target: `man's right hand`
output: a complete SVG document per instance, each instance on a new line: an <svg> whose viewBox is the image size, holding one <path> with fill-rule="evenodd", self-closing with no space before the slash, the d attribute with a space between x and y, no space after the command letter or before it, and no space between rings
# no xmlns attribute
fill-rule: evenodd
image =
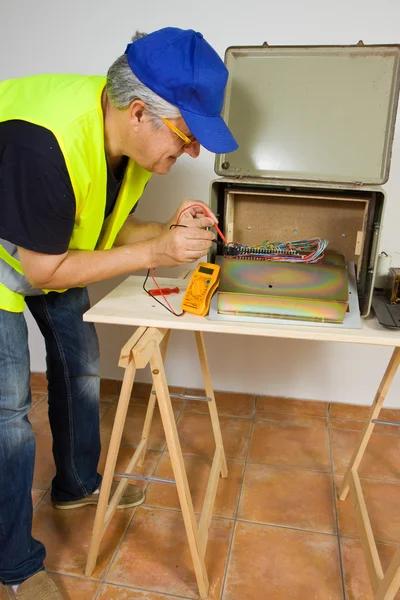
<svg viewBox="0 0 400 600"><path fill-rule="evenodd" d="M153 267L165 266L166 267L173 267L189 263L194 262L207 254L216 235L212 231L200 228L190 227L181 227L177 226L156 237L151 240L152 244Z"/></svg>

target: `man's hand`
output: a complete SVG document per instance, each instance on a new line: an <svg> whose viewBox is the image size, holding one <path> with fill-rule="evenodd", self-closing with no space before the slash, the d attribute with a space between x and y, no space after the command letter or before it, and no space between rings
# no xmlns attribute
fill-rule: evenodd
<svg viewBox="0 0 400 600"><path fill-rule="evenodd" d="M134 215L130 215L126 220L115 240L114 246L118 247L148 240L156 237L169 230L172 225L176 224L179 217L179 223L188 227L203 228L212 227L218 222L217 219L207 205L199 201L191 200L185 200L180 204L179 208L169 222L164 224L158 223L142 222ZM208 213L211 217L206 216Z"/></svg>
<svg viewBox="0 0 400 600"><path fill-rule="evenodd" d="M179 224L189 227L201 228L212 227L219 222L217 218L208 206L202 202L194 200L184 200L180 205L178 209L172 218L167 224L168 229L172 225L177 223L179 218Z"/></svg>
<svg viewBox="0 0 400 600"><path fill-rule="evenodd" d="M196 261L206 254L210 248L215 237L214 233L199 226L195 227L175 227L152 239L152 266L156 267L160 266L173 267ZM186 225L186 220L180 220L180 225ZM207 217L198 217L198 223Z"/></svg>

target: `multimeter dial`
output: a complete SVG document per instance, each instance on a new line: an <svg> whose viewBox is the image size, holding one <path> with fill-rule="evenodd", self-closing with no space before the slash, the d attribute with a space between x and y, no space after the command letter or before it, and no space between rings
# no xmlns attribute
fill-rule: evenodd
<svg viewBox="0 0 400 600"><path fill-rule="evenodd" d="M200 298L205 292L206 291L206 287L204 281L200 279L196 279L193 283L191 292L196 298Z"/></svg>

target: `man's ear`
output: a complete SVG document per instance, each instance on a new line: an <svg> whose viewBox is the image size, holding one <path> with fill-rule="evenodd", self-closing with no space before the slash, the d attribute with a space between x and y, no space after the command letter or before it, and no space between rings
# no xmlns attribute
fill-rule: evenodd
<svg viewBox="0 0 400 600"><path fill-rule="evenodd" d="M137 99L132 102L129 107L129 120L132 125L139 125L142 121L146 106L142 100Z"/></svg>

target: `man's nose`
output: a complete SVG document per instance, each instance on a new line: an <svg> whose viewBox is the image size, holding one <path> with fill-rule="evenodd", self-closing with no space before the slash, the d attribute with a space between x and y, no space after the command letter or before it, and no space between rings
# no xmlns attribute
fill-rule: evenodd
<svg viewBox="0 0 400 600"><path fill-rule="evenodd" d="M184 152L188 154L193 158L197 158L199 156L200 152L200 144L197 140L189 144L191 145L184 148Z"/></svg>

